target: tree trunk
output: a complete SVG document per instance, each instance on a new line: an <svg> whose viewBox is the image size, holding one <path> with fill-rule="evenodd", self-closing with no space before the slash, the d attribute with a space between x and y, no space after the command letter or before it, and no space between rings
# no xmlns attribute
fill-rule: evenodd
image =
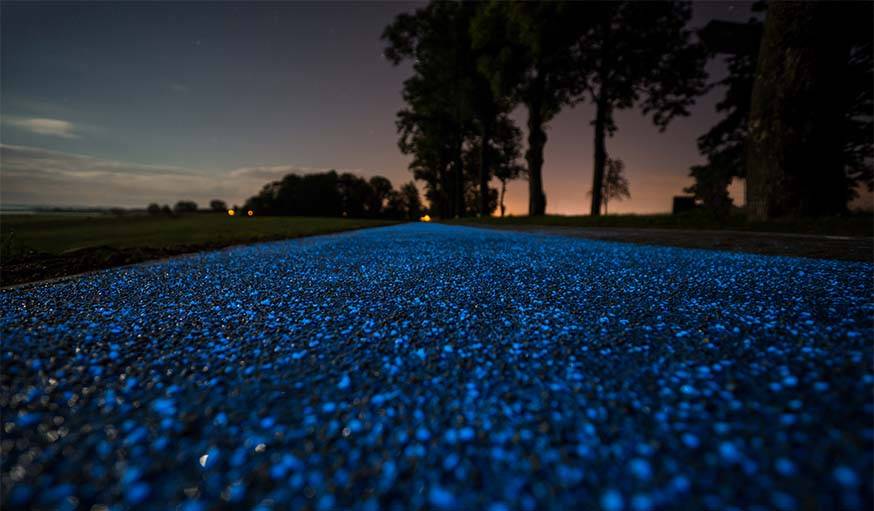
<svg viewBox="0 0 874 511"><path fill-rule="evenodd" d="M846 211L847 184L842 161L841 127L842 109L836 107L848 59L849 44L841 27L841 6L822 1L794 2L769 2L751 102L747 148L747 207L752 218L763 219L837 214Z"/></svg>
<svg viewBox="0 0 874 511"><path fill-rule="evenodd" d="M598 65L598 76L600 83L596 100L596 109L594 149L594 157L592 195L590 211L590 216L600 216L600 212L603 195L603 185L607 155L605 142L607 123L610 118L609 83L608 85L609 71L611 23L611 16L604 16L601 21L601 37L603 42L600 52L600 61Z"/></svg>
<svg viewBox="0 0 874 511"><path fill-rule="evenodd" d="M464 194L464 176L463 153L463 139L459 139L457 146L453 156L454 160L455 174L456 177L454 190L455 194L455 217L463 217L466 213Z"/></svg>
<svg viewBox="0 0 874 511"><path fill-rule="evenodd" d="M440 192L438 196L439 201L437 206L440 218L452 218L453 214L451 188L452 190L452 178L449 165L441 160L439 173L440 179Z"/></svg>
<svg viewBox="0 0 874 511"><path fill-rule="evenodd" d="M500 205L500 215L502 219L505 215L505 205L504 201L506 189L506 179L501 179Z"/></svg>
<svg viewBox="0 0 874 511"><path fill-rule="evenodd" d="M529 147L526 153L526 159L528 164L529 178L529 215L534 216L543 215L545 212L545 203L546 199L543 190L542 178L543 150L546 136L539 121L533 122L529 116L529 132L528 141Z"/></svg>
<svg viewBox="0 0 874 511"><path fill-rule="evenodd" d="M539 95L535 92L533 101L528 103L528 148L525 157L528 164L529 198L529 216L545 215L546 199L544 192L542 180L543 152L547 137L544 128Z"/></svg>
<svg viewBox="0 0 874 511"><path fill-rule="evenodd" d="M485 217L489 215L489 189L488 187L491 175L490 168L491 164L490 157L489 145L491 141L491 126L489 122L482 122L481 141L480 148L479 189L479 215Z"/></svg>
<svg viewBox="0 0 874 511"><path fill-rule="evenodd" d="M609 104L607 96L606 85L602 80L596 105L595 133L594 144L594 160L592 194L592 199L590 211L591 216L599 216L603 197L603 184L607 154L606 149L606 127L609 111Z"/></svg>

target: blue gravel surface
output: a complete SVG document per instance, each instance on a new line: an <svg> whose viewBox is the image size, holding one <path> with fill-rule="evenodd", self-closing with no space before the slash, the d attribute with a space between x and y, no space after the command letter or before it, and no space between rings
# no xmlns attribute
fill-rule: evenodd
<svg viewBox="0 0 874 511"><path fill-rule="evenodd" d="M73 280L2 292L2 509L362 509L508 510L589 509L646 511L652 509L871 509L874 417L872 265L645 246L427 224L409 224L332 236L256 245L108 271Z"/></svg>

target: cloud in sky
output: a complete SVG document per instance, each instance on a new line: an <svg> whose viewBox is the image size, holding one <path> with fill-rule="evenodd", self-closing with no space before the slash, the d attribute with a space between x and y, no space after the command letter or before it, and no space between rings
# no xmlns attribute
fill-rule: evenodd
<svg viewBox="0 0 874 511"><path fill-rule="evenodd" d="M143 207L152 202L172 204L181 199L192 199L204 207L212 199L221 199L233 203L241 204L268 182L290 173L308 173L330 170L326 168L295 165L249 166L226 171L210 171L163 165L151 165L107 159L28 146L0 144L0 202L7 204L74 206L81 205Z"/></svg>
<svg viewBox="0 0 874 511"><path fill-rule="evenodd" d="M10 124L17 127L37 134L65 138L79 138L74 129L73 123L64 120L47 118L14 118L9 120Z"/></svg>
<svg viewBox="0 0 874 511"><path fill-rule="evenodd" d="M236 179L256 179L262 182L274 181L279 179L288 174L303 174L325 172L333 169L324 167L316 167L292 165L260 165L254 166L241 167L228 172L228 177ZM334 169L339 173L348 172L361 175L367 172L361 169Z"/></svg>

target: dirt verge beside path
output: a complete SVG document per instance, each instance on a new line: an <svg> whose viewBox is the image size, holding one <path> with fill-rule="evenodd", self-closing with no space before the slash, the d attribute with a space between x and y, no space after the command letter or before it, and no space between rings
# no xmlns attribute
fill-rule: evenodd
<svg viewBox="0 0 874 511"><path fill-rule="evenodd" d="M644 244L746 252L767 255L774 255L855 261L874 262L874 238L868 237L827 236L819 235L736 231L694 230L648 228L621 228L506 225L502 226L475 224L480 227L568 236L609 241L627 242Z"/></svg>

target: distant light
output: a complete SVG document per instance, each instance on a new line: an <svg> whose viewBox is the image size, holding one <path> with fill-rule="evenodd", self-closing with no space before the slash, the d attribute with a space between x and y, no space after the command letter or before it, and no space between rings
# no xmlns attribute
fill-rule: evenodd
<svg viewBox="0 0 874 511"><path fill-rule="evenodd" d="M235 216L235 210L232 209L228 209L227 212L228 215L231 216Z"/></svg>
<svg viewBox="0 0 874 511"><path fill-rule="evenodd" d="M423 215L420 220L423 222L429 222L431 221L431 217L427 214L425 215Z"/></svg>
<svg viewBox="0 0 874 511"><path fill-rule="evenodd" d="M254 211L252 210L248 210L247 213L247 215L251 217L252 216L254 215Z"/></svg>
<svg viewBox="0 0 874 511"><path fill-rule="evenodd" d="M203 467L205 467L209 457L209 454L205 454L199 457L199 464Z"/></svg>

